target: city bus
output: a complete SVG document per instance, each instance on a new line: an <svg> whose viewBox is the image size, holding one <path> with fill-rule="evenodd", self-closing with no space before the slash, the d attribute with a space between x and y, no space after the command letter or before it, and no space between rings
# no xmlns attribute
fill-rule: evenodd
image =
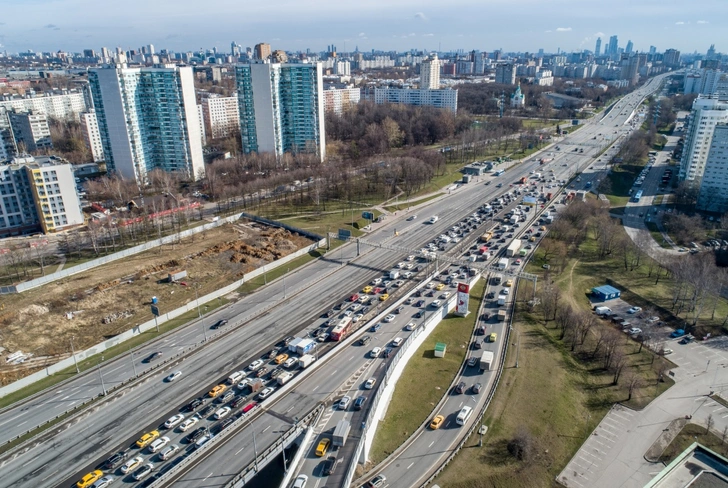
<svg viewBox="0 0 728 488"><path fill-rule="evenodd" d="M353 322L351 317L343 317L340 321L333 329L330 335L331 340L336 341L342 340L347 336L350 331Z"/></svg>
<svg viewBox="0 0 728 488"><path fill-rule="evenodd" d="M638 190L635 194L633 198L633 202L639 202L642 196L643 192L642 190Z"/></svg>

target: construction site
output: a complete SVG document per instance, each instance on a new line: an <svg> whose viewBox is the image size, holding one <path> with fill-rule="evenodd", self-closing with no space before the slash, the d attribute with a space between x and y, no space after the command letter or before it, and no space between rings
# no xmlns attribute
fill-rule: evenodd
<svg viewBox="0 0 728 488"><path fill-rule="evenodd" d="M76 352L90 347L153 318L150 306L155 298L161 315L242 278L244 274L312 244L309 238L282 229L242 220L234 224L226 224L171 244L100 266L24 293L0 297L0 384L7 384L68 356L74 347Z"/></svg>

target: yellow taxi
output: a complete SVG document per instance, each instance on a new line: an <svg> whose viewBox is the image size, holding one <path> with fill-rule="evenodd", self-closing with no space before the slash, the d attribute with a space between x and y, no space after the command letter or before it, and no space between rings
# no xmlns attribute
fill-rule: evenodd
<svg viewBox="0 0 728 488"><path fill-rule="evenodd" d="M319 443L317 447L315 452L316 456L321 457L325 456L329 447L330 443L330 439L328 438L323 438Z"/></svg>
<svg viewBox="0 0 728 488"><path fill-rule="evenodd" d="M514 280L511 279L507 280L507 281L504 286L507 287L512 287L513 285L513 281Z"/></svg>
<svg viewBox="0 0 728 488"><path fill-rule="evenodd" d="M446 285L444 283L440 283L435 287L436 291L440 291L444 289Z"/></svg>
<svg viewBox="0 0 728 488"><path fill-rule="evenodd" d="M535 236L531 236L529 239L530 242L534 242L536 241L536 237Z"/></svg>
<svg viewBox="0 0 728 488"><path fill-rule="evenodd" d="M547 230L546 226L542 226L538 229L542 231L543 231Z"/></svg>
<svg viewBox="0 0 728 488"><path fill-rule="evenodd" d="M227 386L223 384L216 385L213 389L208 392L208 396L212 398L216 397L225 391L226 391L227 387Z"/></svg>
<svg viewBox="0 0 728 488"><path fill-rule="evenodd" d="M89 487L95 483L99 479L103 476L103 472L99 470L95 470L83 476L76 484L76 488L85 488Z"/></svg>
<svg viewBox="0 0 728 488"><path fill-rule="evenodd" d="M385 301L389 298L389 294L387 293L383 293L379 298L380 301Z"/></svg>
<svg viewBox="0 0 728 488"><path fill-rule="evenodd" d="M497 334L494 332L489 335L489 342L493 343L494 342L497 340Z"/></svg>
<svg viewBox="0 0 728 488"><path fill-rule="evenodd" d="M140 448L144 448L150 444L160 436L160 433L156 430L155 430L148 433L146 433L140 438L136 442L136 446Z"/></svg>
<svg viewBox="0 0 728 488"><path fill-rule="evenodd" d="M275 357L274 361L276 364L280 364L286 361L289 357L289 355L285 353L281 354L280 354Z"/></svg>
<svg viewBox="0 0 728 488"><path fill-rule="evenodd" d="M430 424L430 429L435 430L439 429L439 428L442 424L444 421L444 416L442 415L438 415L433 418L433 419Z"/></svg>
<svg viewBox="0 0 728 488"><path fill-rule="evenodd" d="M367 294L371 293L371 292L373 289L373 287L368 285L362 289L362 293Z"/></svg>

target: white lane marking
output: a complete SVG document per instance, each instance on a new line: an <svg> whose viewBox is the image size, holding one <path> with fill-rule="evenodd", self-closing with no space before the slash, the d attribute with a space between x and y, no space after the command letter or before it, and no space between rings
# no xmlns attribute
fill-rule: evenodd
<svg viewBox="0 0 728 488"><path fill-rule="evenodd" d="M331 374L330 376L332 376L336 374L338 370L334 370Z"/></svg>
<svg viewBox="0 0 728 488"><path fill-rule="evenodd" d="M233 455L237 456L241 451L245 449L245 447L242 447Z"/></svg>
<svg viewBox="0 0 728 488"><path fill-rule="evenodd" d="M265 428L262 432L263 433L267 431L267 430L271 428L270 424L269 426Z"/></svg>
<svg viewBox="0 0 728 488"><path fill-rule="evenodd" d="M210 472L212 473L208 474L209 475L202 480L205 481L211 476L215 473L214 472Z"/></svg>
<svg viewBox="0 0 728 488"><path fill-rule="evenodd" d="M311 390L314 392L318 389L320 385L317 385L316 387Z"/></svg>
<svg viewBox="0 0 728 488"><path fill-rule="evenodd" d="M415 463L413 462L405 469L409 470Z"/></svg>
<svg viewBox="0 0 728 488"><path fill-rule="evenodd" d="M433 446L433 445L435 441L433 440L428 446L428 448Z"/></svg>
<svg viewBox="0 0 728 488"><path fill-rule="evenodd" d="M59 471L57 470L55 470L46 477L41 480L44 481L48 479L56 473Z"/></svg>

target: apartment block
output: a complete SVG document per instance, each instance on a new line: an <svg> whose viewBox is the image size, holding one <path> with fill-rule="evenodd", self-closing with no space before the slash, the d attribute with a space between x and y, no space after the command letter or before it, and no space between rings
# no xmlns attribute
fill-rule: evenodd
<svg viewBox="0 0 728 488"><path fill-rule="evenodd" d="M86 146L90 150L94 162L104 161L104 152L95 111L92 111L80 114L80 123Z"/></svg>
<svg viewBox="0 0 728 488"><path fill-rule="evenodd" d="M128 179L134 179L140 183L147 183L147 173L155 169L180 173L189 178L199 179L204 173L201 128L195 93L192 67L168 66L133 68L121 65L90 69L89 77L104 154L108 170Z"/></svg>
<svg viewBox="0 0 728 488"><path fill-rule="evenodd" d="M702 210L712 212L724 213L728 211L728 123L719 123L715 125L709 150L700 184L697 207Z"/></svg>
<svg viewBox="0 0 728 488"><path fill-rule="evenodd" d="M702 178L711 144L714 130L718 123L728 123L728 102L723 102L715 98L697 98L693 103L691 114L688 118L684 147L679 174L679 180L698 181Z"/></svg>
<svg viewBox="0 0 728 488"><path fill-rule="evenodd" d="M8 113L11 126L17 147L25 150L20 152L32 152L40 150L52 148L49 125L46 115L33 112L20 112L14 111Z"/></svg>
<svg viewBox="0 0 728 488"><path fill-rule="evenodd" d="M56 94L18 98L13 97L5 99L0 99L0 108L4 108L8 111L31 112L42 114L54 119L67 121L72 120L78 121L81 113L88 111L86 99L83 93L79 91L60 94Z"/></svg>
<svg viewBox="0 0 728 488"><path fill-rule="evenodd" d="M72 166L59 158L51 157L26 157L13 159L9 164L0 165L0 237L39 231L46 233L52 233L83 224L84 220L76 188Z"/></svg>
<svg viewBox="0 0 728 488"><path fill-rule="evenodd" d="M513 63L500 63L496 65L495 74L495 83L501 84L514 85L516 82L516 69Z"/></svg>
<svg viewBox="0 0 728 488"><path fill-rule="evenodd" d="M388 88L375 88L374 95L374 101L378 104L389 103L422 106L429 106L446 109L456 113L457 110L457 90L447 89L430 90L426 89L410 89Z"/></svg>
<svg viewBox="0 0 728 488"><path fill-rule="evenodd" d="M340 88L328 87L323 91L324 105L324 112L332 112L338 115L340 115L349 108L358 104L361 98L361 92L360 88Z"/></svg>
<svg viewBox="0 0 728 488"><path fill-rule="evenodd" d="M325 158L324 97L323 93L322 68L320 63L282 64L261 61L236 66L236 78L242 148L245 153L258 152L272 152L278 155L288 152L308 152L317 154L322 162Z"/></svg>
<svg viewBox="0 0 728 488"><path fill-rule="evenodd" d="M17 147L11 126L9 116L7 112L4 108L0 108L0 161L5 161L11 159L17 155Z"/></svg>
<svg viewBox="0 0 728 488"><path fill-rule="evenodd" d="M201 99L201 103L205 132L207 138L214 139L229 137L239 132L240 128L240 121L237 96L228 97L215 96L212 94Z"/></svg>
<svg viewBox="0 0 728 488"><path fill-rule="evenodd" d="M422 62L420 66L420 89L440 89L440 67L441 63L436 54L431 59L427 59Z"/></svg>

